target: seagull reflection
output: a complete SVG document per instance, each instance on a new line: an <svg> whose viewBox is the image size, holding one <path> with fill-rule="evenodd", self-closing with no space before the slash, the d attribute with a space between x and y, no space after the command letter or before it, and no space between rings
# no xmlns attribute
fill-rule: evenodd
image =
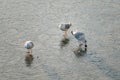
<svg viewBox="0 0 120 80"><path fill-rule="evenodd" d="M63 37L60 42L60 47L62 48L66 46L69 42L70 41L69 38Z"/></svg>
<svg viewBox="0 0 120 80"><path fill-rule="evenodd" d="M25 60L26 66L31 66L33 59L33 55L28 52L25 57Z"/></svg>
<svg viewBox="0 0 120 80"><path fill-rule="evenodd" d="M84 49L80 47L77 48L73 51L74 53L77 57L84 56L87 52L87 48Z"/></svg>

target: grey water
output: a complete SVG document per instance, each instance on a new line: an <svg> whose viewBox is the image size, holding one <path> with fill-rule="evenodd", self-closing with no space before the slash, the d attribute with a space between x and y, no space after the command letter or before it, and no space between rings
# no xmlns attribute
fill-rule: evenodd
<svg viewBox="0 0 120 80"><path fill-rule="evenodd" d="M0 80L120 80L120 24L120 0L0 0ZM87 44L88 46L87 50L84 55L76 55L74 52L79 46L78 42L71 33L71 30L76 30L80 31L84 33L87 40ZM28 58L26 63L26 55L27 55L26 51L27 51L24 47L24 42L27 40L32 40L35 46L32 50L32 54L33 58ZM58 25L62 23L67 23L69 22L73 23L68 32L67 41L64 41L63 35L63 31L59 29Z"/></svg>

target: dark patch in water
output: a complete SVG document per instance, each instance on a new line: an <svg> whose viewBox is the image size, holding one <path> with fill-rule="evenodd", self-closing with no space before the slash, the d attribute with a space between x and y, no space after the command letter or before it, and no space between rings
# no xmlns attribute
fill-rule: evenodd
<svg viewBox="0 0 120 80"><path fill-rule="evenodd" d="M86 47L84 51L83 49L79 47L77 48L73 51L74 53L77 57L83 56L87 53L87 49Z"/></svg>
<svg viewBox="0 0 120 80"><path fill-rule="evenodd" d="M32 54L29 53L25 56L25 60L26 66L29 66L27 67L31 66L31 65L33 61L33 59L34 59Z"/></svg>
<svg viewBox="0 0 120 80"><path fill-rule="evenodd" d="M62 38L60 42L60 47L62 48L66 46L69 42L70 41L69 38Z"/></svg>
<svg viewBox="0 0 120 80"><path fill-rule="evenodd" d="M96 65L96 66L108 76L114 79L115 80L120 80L120 71L113 69L109 66L106 64L105 63L105 62L102 58L94 56L95 55L89 54L91 55L87 55L89 61Z"/></svg>

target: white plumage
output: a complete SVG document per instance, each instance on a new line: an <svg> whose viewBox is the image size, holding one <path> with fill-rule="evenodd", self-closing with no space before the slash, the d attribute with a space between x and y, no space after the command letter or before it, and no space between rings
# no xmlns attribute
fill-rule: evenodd
<svg viewBox="0 0 120 80"><path fill-rule="evenodd" d="M34 45L32 41L26 41L24 45L25 48L29 50L27 51L32 53L32 49L34 46Z"/></svg>
<svg viewBox="0 0 120 80"><path fill-rule="evenodd" d="M85 45L86 48L87 46L86 42L88 41L86 41L84 33L77 31L71 31L72 35L78 40L80 44L78 45L82 46L80 45Z"/></svg>
<svg viewBox="0 0 120 80"><path fill-rule="evenodd" d="M68 29L73 25L70 23L63 23L65 24L60 24L59 26L60 30L64 31L65 32L64 35L65 37L67 34Z"/></svg>
<svg viewBox="0 0 120 80"><path fill-rule="evenodd" d="M64 31L68 30L71 26L73 24L69 23L64 23L66 24L60 24L59 27L62 31Z"/></svg>

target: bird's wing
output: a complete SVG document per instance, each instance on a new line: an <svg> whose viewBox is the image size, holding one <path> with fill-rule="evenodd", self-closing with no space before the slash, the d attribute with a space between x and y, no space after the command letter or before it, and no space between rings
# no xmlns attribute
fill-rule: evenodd
<svg viewBox="0 0 120 80"><path fill-rule="evenodd" d="M78 32L80 33L76 33L75 38L80 41L85 42L85 37L84 33Z"/></svg>

